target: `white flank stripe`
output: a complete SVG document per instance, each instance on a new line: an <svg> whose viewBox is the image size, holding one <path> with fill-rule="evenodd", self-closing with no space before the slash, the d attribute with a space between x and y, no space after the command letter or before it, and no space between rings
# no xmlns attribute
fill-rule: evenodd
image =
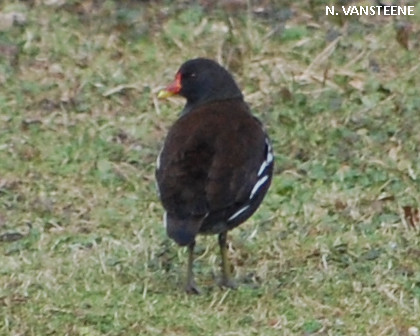
<svg viewBox="0 0 420 336"><path fill-rule="evenodd" d="M265 138L265 142L268 148L268 152L271 152L272 150L271 145L267 137Z"/></svg>
<svg viewBox="0 0 420 336"><path fill-rule="evenodd" d="M245 211L249 208L249 205L246 205L246 206L242 208L235 213L227 219L229 220L227 221L230 221L234 219L239 216L239 215Z"/></svg>
<svg viewBox="0 0 420 336"><path fill-rule="evenodd" d="M264 161L261 166L257 174L258 177L263 173L265 169L269 164L271 162L265 161Z"/></svg>
<svg viewBox="0 0 420 336"><path fill-rule="evenodd" d="M267 154L268 152L266 160L268 163L271 163L273 160L272 148L270 143L267 137L265 142L268 148L267 149Z"/></svg>
<svg viewBox="0 0 420 336"><path fill-rule="evenodd" d="M256 176L260 176L264 171L266 167L270 165L273 160L273 156L271 146L267 138L266 138L265 142L267 147L267 155L265 160L260 167L258 172Z"/></svg>
<svg viewBox="0 0 420 336"><path fill-rule="evenodd" d="M266 175L259 179L253 188L250 195L249 199L251 199L253 198L255 194L262 185L268 180L268 176Z"/></svg>

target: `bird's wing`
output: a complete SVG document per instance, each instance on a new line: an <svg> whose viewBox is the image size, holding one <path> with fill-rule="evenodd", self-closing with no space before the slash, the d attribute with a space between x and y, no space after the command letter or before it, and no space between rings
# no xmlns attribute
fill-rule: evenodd
<svg viewBox="0 0 420 336"><path fill-rule="evenodd" d="M265 134L258 121L249 114L245 104L241 105L226 103L218 103L211 106L206 106L204 111L198 110L181 118L174 124L167 137L160 158L160 163L156 173L161 199L166 210L170 213L176 214L180 218L187 218L191 216L205 216L210 212L219 211L247 201L253 188L258 181L258 171L264 159L265 143Z"/></svg>

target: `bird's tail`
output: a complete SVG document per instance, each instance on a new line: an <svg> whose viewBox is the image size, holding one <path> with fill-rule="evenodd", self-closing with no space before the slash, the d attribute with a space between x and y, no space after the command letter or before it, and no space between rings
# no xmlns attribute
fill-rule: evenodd
<svg viewBox="0 0 420 336"><path fill-rule="evenodd" d="M183 218L178 218L174 215L170 213L165 213L165 221L167 233L170 238L174 240L178 245L184 246L188 245L194 241L195 237L198 233L203 221L206 216Z"/></svg>

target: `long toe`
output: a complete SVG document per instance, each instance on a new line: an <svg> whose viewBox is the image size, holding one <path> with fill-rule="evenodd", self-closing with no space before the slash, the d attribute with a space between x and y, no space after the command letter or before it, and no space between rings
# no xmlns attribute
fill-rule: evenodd
<svg viewBox="0 0 420 336"><path fill-rule="evenodd" d="M196 285L194 281L189 281L185 286L185 291L187 294L200 295L201 293L201 292L200 288Z"/></svg>
<svg viewBox="0 0 420 336"><path fill-rule="evenodd" d="M218 283L220 287L232 289L237 289L238 287L237 283L231 278L227 278L222 276Z"/></svg>

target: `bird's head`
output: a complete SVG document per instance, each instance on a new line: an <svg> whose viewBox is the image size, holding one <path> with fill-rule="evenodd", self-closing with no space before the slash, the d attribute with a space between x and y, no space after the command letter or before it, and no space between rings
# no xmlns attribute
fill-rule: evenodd
<svg viewBox="0 0 420 336"><path fill-rule="evenodd" d="M204 58L198 58L187 61L183 64L175 75L175 80L163 90L158 93L158 98L166 98L175 95L179 95L187 99L187 105L198 105L204 103L221 100L236 98L242 98L242 94L239 88L233 78L227 70L216 62L212 60Z"/></svg>

